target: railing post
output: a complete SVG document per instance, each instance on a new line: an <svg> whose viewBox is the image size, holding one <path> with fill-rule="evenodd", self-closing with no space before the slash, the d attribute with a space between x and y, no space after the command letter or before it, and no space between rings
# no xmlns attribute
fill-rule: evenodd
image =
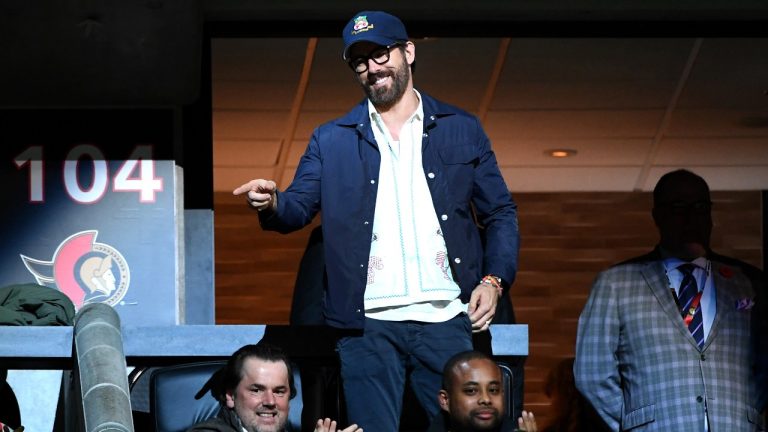
<svg viewBox="0 0 768 432"><path fill-rule="evenodd" d="M77 391L76 398L83 403L79 413L77 429L86 432L134 432L121 329L119 316L109 305L98 303L84 305L75 317L74 336L74 346L75 362L74 371Z"/></svg>

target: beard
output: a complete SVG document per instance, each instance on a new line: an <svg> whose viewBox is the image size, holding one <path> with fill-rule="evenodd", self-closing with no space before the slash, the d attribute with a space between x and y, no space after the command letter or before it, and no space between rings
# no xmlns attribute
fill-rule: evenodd
<svg viewBox="0 0 768 432"><path fill-rule="evenodd" d="M388 69L380 71L374 74L368 73L366 81L359 82L365 93L376 108L385 111L394 106L397 102L401 100L407 88L410 77L410 67L404 57L403 62L393 71ZM392 78L392 84L388 87L374 88L374 83L379 79L388 76Z"/></svg>
<svg viewBox="0 0 768 432"><path fill-rule="evenodd" d="M478 431L491 432L499 431L501 426L502 421L500 412L498 410L494 410L494 416L492 420L488 421L481 421L474 416L475 410L471 410L468 417L460 419L461 420L455 419L452 423L452 430L456 430L458 432L474 432Z"/></svg>
<svg viewBox="0 0 768 432"><path fill-rule="evenodd" d="M241 411L235 410L235 415L239 424L239 426L247 432L284 432L288 420L279 413L274 424L263 425L259 419L258 413L244 409Z"/></svg>

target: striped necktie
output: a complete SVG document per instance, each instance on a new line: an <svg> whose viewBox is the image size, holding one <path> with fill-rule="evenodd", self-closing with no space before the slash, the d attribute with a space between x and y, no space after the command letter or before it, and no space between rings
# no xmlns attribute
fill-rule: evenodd
<svg viewBox="0 0 768 432"><path fill-rule="evenodd" d="M688 328L700 348L704 345L704 337L702 317L699 292L697 282L693 272L696 266L692 264L684 264L676 268L684 275L679 290L678 298L681 314L684 320L688 320Z"/></svg>

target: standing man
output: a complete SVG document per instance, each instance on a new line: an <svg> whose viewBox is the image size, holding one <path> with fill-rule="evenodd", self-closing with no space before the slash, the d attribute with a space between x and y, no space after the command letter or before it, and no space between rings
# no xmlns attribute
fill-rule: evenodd
<svg viewBox="0 0 768 432"><path fill-rule="evenodd" d="M709 248L712 220L709 188L703 178L687 170L677 170L662 176L653 192L653 217L660 235L659 245L651 253L610 268L598 276L579 321L574 372L577 387L594 406L612 430L727 432L765 430L761 414L768 389L765 379L765 359L766 315L757 311L762 300L755 301L765 288L760 272L747 264L714 254Z"/></svg>
<svg viewBox="0 0 768 432"><path fill-rule="evenodd" d="M293 376L288 358L280 348L264 343L253 345L245 345L232 354L224 369L221 388L215 390L216 396L221 401L221 409L216 417L193 426L187 432L285 432L288 418L290 399L295 396ZM326 418L317 420L314 432L336 432L336 422ZM352 425L340 432L364 432L356 425Z"/></svg>
<svg viewBox="0 0 768 432"><path fill-rule="evenodd" d="M273 180L255 179L233 190L236 195L244 194L252 207L258 210L262 228L287 233L306 226L322 208L322 224L328 284L324 301L325 323L335 327L361 330L358 336L343 337L338 343L349 420L372 432L390 432L398 430L404 383L408 374L419 401L430 416L438 412L436 396L444 363L454 354L471 348L471 332L488 330L498 300L515 278L518 249L516 206L503 179L489 141L476 117L414 90L412 68L417 52L400 19L382 11L356 13L343 30L343 57L367 97L343 117L319 126L314 132L290 186L282 192ZM476 222L486 229L486 245L482 246Z"/></svg>

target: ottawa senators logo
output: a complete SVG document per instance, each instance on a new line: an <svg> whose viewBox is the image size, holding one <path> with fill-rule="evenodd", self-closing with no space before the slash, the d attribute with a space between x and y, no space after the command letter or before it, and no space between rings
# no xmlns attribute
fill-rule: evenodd
<svg viewBox="0 0 768 432"><path fill-rule="evenodd" d="M122 254L114 248L106 244L95 242L99 231L89 230L76 233L61 242L54 253L51 261L40 260L20 255L25 266L35 278L38 284L55 288L59 290L70 298L78 310L86 303L105 303L111 306L118 304L128 291L130 280L130 270Z"/></svg>

